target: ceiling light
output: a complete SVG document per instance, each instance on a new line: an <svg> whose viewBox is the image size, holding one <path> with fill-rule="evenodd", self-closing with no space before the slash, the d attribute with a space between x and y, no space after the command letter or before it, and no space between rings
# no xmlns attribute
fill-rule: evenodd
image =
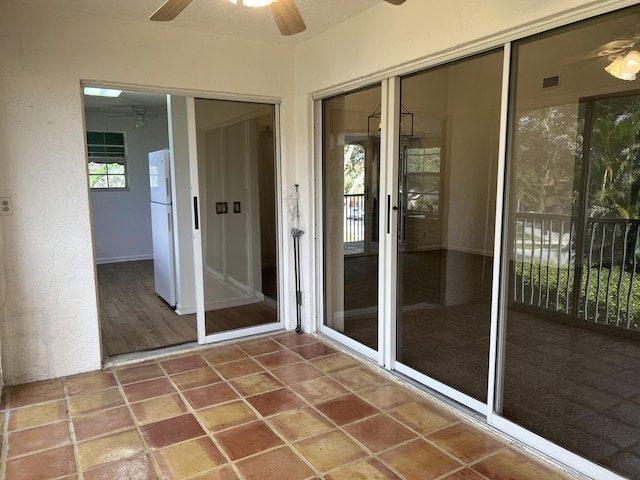
<svg viewBox="0 0 640 480"><path fill-rule="evenodd" d="M624 57L625 67L628 72L636 74L636 73L640 72L640 52L636 51L637 50L632 50Z"/></svg>
<svg viewBox="0 0 640 480"><path fill-rule="evenodd" d="M268 5L277 1L278 0L241 0L241 4L245 6L252 7L263 7ZM232 4L237 4L237 0L230 0Z"/></svg>
<svg viewBox="0 0 640 480"><path fill-rule="evenodd" d="M640 51L632 50L625 55L616 56L609 65L605 69L608 73L618 79L630 81L636 79L636 74L640 72Z"/></svg>
<svg viewBox="0 0 640 480"><path fill-rule="evenodd" d="M84 87L84 94L91 96L112 97L114 98L119 96L122 92L122 90L110 89L102 88L88 87Z"/></svg>

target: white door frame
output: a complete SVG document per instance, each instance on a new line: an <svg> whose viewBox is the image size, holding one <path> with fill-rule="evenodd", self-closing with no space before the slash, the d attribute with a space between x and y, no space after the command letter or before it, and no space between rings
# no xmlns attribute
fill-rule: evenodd
<svg viewBox="0 0 640 480"><path fill-rule="evenodd" d="M284 329L283 314L284 301L278 300L278 322L216 333L210 335L206 334L203 266L201 220L199 204L200 200L197 143L197 130L195 110L195 97L189 96L187 100L187 119L189 156L192 204L191 202L195 279L197 339L199 344L211 343L277 331ZM276 202L277 242L278 271L282 272L281 263L284 244L282 237L282 218L285 218L282 211L282 202ZM276 199L281 198L281 177L279 148L276 147L274 160L276 164ZM274 106L274 137L278 146L280 135L280 113L279 102L269 103ZM278 291L282 297L283 289L281 273L278 277ZM245 99L246 102L252 102L252 99ZM259 103L265 103L262 99Z"/></svg>

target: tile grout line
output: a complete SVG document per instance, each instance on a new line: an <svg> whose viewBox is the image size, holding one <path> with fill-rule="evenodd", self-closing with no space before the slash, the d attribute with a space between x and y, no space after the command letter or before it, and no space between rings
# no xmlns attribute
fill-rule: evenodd
<svg viewBox="0 0 640 480"><path fill-rule="evenodd" d="M255 412L257 418L266 424L272 432L276 435L283 441L283 445L289 447L296 457L305 463L315 475L320 475L319 471L305 458L300 453L289 440L282 436L278 430L274 428L268 418L264 416L246 399L250 397L277 390L278 389L271 390L253 395L241 395L233 385L230 385L241 397L243 401L251 410ZM282 384L283 388L289 389L293 395L297 393L292 391L289 386L271 373L271 370L266 370L259 361L256 361L254 356L250 354L240 347L239 347L259 365L263 368L263 372L258 373L266 373L270 375ZM237 460L237 462L254 457L266 452L280 448L283 446L278 446L267 450L263 450ZM288 351L290 351L289 347L279 342L276 342ZM277 353L275 352L269 352L261 355L268 355L272 353ZM302 361L297 363L303 363L304 359L301 357ZM274 413L271 417L278 415ZM238 377L233 379L241 378L245 377Z"/></svg>
<svg viewBox="0 0 640 480"><path fill-rule="evenodd" d="M123 399L125 408L126 407L135 429L144 448L143 454L147 457L157 477L161 479L162 478L161 471L157 463L152 451L150 451L142 434L141 426L133 410L130 402L124 390L124 386L116 373L117 369L110 366L110 371L116 382L117 387ZM151 361L142 363L141 367L155 364L161 368L156 358ZM104 464L95 466L90 468L95 468L113 463L114 461ZM133 382L131 384L144 382L150 379ZM128 458L134 458L141 455L138 454ZM123 369L128 367L124 366ZM115 460L120 461L121 459Z"/></svg>
<svg viewBox="0 0 640 480"><path fill-rule="evenodd" d="M305 408L309 408L334 427L331 430L313 435L291 442L283 438L292 449L298 457L311 466L313 471L320 475L326 475L332 472L350 465L355 464L368 458L375 458L373 452L354 438L339 425L332 420L316 407L317 403L313 403L292 388L291 384L284 384L285 388L302 400L306 404ZM294 443L303 441L329 433L332 431L338 431L350 439L356 442L356 445L360 447L366 456L358 458L346 463L341 464L326 471L322 472L316 469L296 447ZM290 364L280 365L274 369L295 365L302 363L309 365L318 370L323 375L310 379L301 381L294 384L295 385L322 378L330 379L343 386L340 382L333 378L330 373L317 369L311 360L318 359L341 353L336 352L309 359L302 357L303 362L295 362ZM263 417L264 421L268 423L271 429L280 436L279 431L272 426L272 418L278 415L287 412L281 412L268 417ZM379 414L375 413L369 416L361 418L349 424L363 420ZM345 395L339 395L330 399L326 400L326 402L339 398ZM346 388L348 393L351 389ZM286 347L290 352L290 347ZM270 369L268 373L272 374Z"/></svg>
<svg viewBox="0 0 640 480"><path fill-rule="evenodd" d="M64 396L65 406L65 411L67 418L67 425L68 429L74 456L76 468L76 475L79 480L83 480L84 476L80 466L80 459L79 455L78 444L75 433L75 430L71 413L70 401L70 397L68 391L67 378L65 377L62 383Z"/></svg>
<svg viewBox="0 0 640 480"><path fill-rule="evenodd" d="M163 370L171 383L175 387L177 392L187 409L198 423L201 427L207 438L209 438L225 460L226 465L242 480L244 478L237 469L233 462L214 436L210 430L203 422L195 409L184 395L184 391L188 391L206 387L206 385L184 390L180 389L171 376L166 370L162 364L159 365ZM227 383L227 381L200 352L196 353L205 363L208 367L214 371L222 381L209 385L214 385L218 383ZM225 465L219 465L211 469L206 471L211 472L221 469ZM199 472L188 477L192 478L196 476L201 475L206 472ZM235 400L230 400L216 405L221 405L229 403ZM190 439L171 445L176 445L180 443L184 443L195 439ZM192 369L177 373L185 373L196 370ZM226 385L232 388L232 385Z"/></svg>

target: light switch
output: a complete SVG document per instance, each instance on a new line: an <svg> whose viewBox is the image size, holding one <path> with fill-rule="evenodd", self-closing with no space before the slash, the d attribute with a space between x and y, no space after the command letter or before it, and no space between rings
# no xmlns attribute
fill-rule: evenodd
<svg viewBox="0 0 640 480"><path fill-rule="evenodd" d="M13 215L13 208L12 201L11 197L0 197L0 215Z"/></svg>

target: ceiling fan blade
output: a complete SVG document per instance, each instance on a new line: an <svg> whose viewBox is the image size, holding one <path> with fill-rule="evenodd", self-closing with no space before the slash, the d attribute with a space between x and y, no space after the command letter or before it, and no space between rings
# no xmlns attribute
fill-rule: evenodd
<svg viewBox="0 0 640 480"><path fill-rule="evenodd" d="M190 4L192 0L166 0L164 4L159 7L149 18L150 20L155 21L168 21L172 20L186 8Z"/></svg>
<svg viewBox="0 0 640 480"><path fill-rule="evenodd" d="M396 5L400 5L404 3L406 1L404 0L384 0L391 4Z"/></svg>
<svg viewBox="0 0 640 480"><path fill-rule="evenodd" d="M274 19L282 35L288 36L303 32L306 28L306 26L294 0L279 0L269 5Z"/></svg>

